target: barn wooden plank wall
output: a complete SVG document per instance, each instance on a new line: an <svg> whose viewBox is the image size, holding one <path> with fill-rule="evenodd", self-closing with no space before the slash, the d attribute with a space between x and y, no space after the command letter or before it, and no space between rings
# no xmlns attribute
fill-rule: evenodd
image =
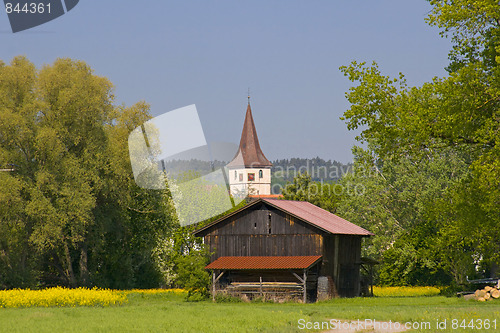
<svg viewBox="0 0 500 333"><path fill-rule="evenodd" d="M268 209L265 205L261 205L257 210L243 211L233 216L222 225L211 229L205 237L205 241L212 254L212 261L221 256L288 256L321 255L323 250L323 235L315 228L306 224L283 212L273 208Z"/></svg>

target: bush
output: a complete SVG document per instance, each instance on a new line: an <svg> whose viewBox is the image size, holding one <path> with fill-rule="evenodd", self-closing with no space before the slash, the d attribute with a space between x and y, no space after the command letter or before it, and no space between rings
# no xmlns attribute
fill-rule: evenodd
<svg viewBox="0 0 500 333"><path fill-rule="evenodd" d="M186 298L189 301L200 301L208 298L209 294L210 276L204 268L207 262L207 258L202 254L195 253L184 256L178 256L176 259L176 282L177 286L188 291Z"/></svg>
<svg viewBox="0 0 500 333"><path fill-rule="evenodd" d="M218 303L239 303L244 301L241 298L232 296L232 295L225 293L217 293L215 297L215 301Z"/></svg>

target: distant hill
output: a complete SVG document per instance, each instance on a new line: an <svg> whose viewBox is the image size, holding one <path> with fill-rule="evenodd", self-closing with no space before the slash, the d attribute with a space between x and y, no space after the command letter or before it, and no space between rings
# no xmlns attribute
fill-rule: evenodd
<svg viewBox="0 0 500 333"><path fill-rule="evenodd" d="M352 163L344 164L337 161L327 160L317 157L312 159L304 158L295 158L276 160L272 161L272 185L277 184L284 186L289 182L292 182L296 175L307 172L311 176L313 181L334 182L338 180L345 174L352 171ZM187 171L191 171L203 175L212 172L213 168L217 169L226 165L229 162L221 161L215 161L212 163L195 159L189 160L170 160L164 164L171 175L178 175ZM280 187L278 185L274 188Z"/></svg>
<svg viewBox="0 0 500 333"><path fill-rule="evenodd" d="M352 171L352 163L344 164L338 161L326 160L319 157L310 159L306 158L296 158L284 159L272 161L272 184L279 184L283 186L288 182L292 182L294 177L299 174L307 172L311 177L313 181L335 182L341 178L345 174Z"/></svg>

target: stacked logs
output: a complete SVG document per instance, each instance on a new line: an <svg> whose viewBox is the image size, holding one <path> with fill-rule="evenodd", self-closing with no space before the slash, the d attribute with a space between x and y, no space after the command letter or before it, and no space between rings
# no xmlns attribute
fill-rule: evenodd
<svg viewBox="0 0 500 333"><path fill-rule="evenodd" d="M487 301L491 300L498 299L500 298L500 290L496 287L487 286L483 289L479 289L475 291L474 295L476 300L481 301Z"/></svg>

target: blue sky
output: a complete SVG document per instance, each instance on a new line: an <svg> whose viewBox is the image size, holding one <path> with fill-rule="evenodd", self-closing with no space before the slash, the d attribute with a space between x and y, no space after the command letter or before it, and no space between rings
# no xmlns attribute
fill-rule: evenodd
<svg viewBox="0 0 500 333"><path fill-rule="evenodd" d="M141 100L149 102L154 115L195 103L208 141L238 142L246 110L247 90L250 86L252 109L262 149L270 160L293 157L319 157L347 162L352 160L351 150L356 133L350 132L339 118L349 105L344 96L351 84L337 68L353 60L370 62L377 61L383 73L393 75L403 72L411 85L419 85L435 76L444 76L450 41L439 37L438 30L427 25L424 20L431 8L426 1L376 0L312 1L277 0L255 1L138 1L82 0L75 8L58 19L24 32L12 34L5 11L0 13L0 59L8 63L15 55L25 55L38 66L51 63L58 57L69 57L87 62L99 75L108 77L115 85L116 103L130 105Z"/></svg>

